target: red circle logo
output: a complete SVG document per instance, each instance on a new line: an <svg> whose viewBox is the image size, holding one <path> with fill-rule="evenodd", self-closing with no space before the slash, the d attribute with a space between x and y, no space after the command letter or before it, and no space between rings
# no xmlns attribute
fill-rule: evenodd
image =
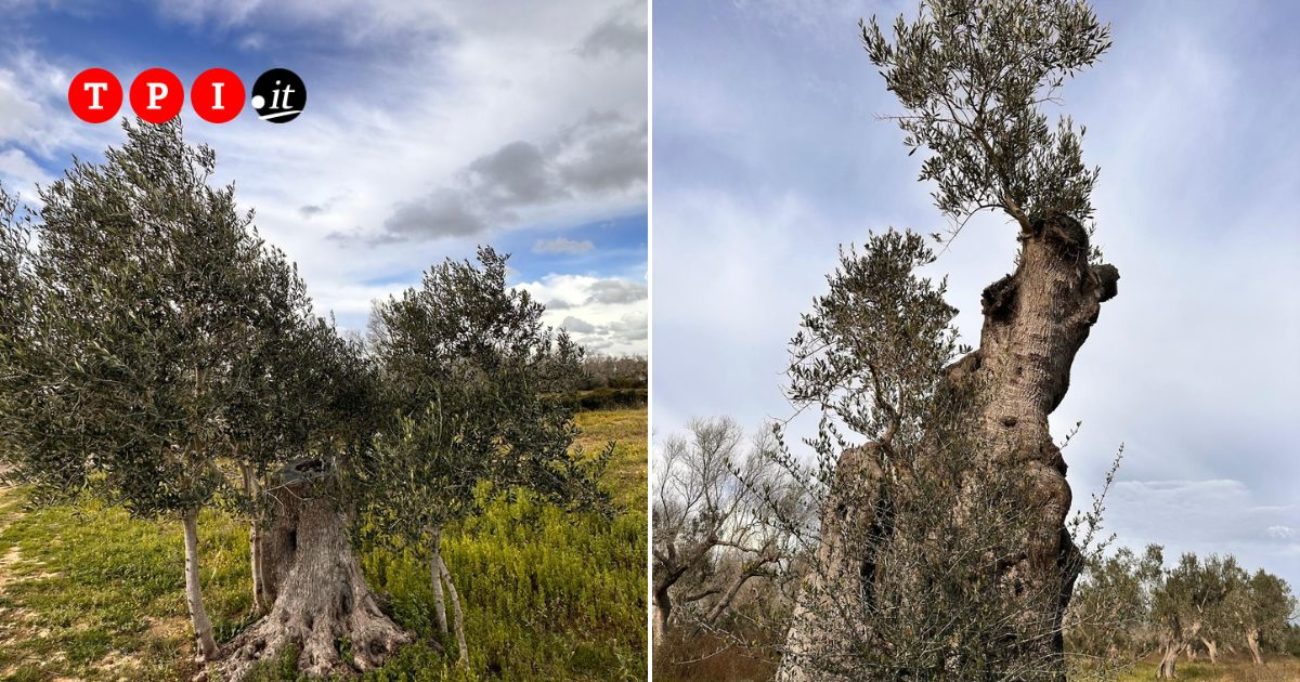
<svg viewBox="0 0 1300 682"><path fill-rule="evenodd" d="M68 92L69 105L74 114L83 121L96 124L105 122L116 116L123 102L123 92L121 84L111 72L101 68L89 68L76 75L71 81Z"/></svg>
<svg viewBox="0 0 1300 682"><path fill-rule="evenodd" d="M178 78L168 70L160 68L150 68L138 75L131 85L129 94L131 106L137 116L150 123L159 124L169 121L180 113L184 100L183 86Z"/></svg>
<svg viewBox="0 0 1300 682"><path fill-rule="evenodd" d="M224 68L212 68L202 73L193 83L190 94L192 107L203 120L212 123L225 123L234 119L242 110L246 96L244 86L236 74Z"/></svg>

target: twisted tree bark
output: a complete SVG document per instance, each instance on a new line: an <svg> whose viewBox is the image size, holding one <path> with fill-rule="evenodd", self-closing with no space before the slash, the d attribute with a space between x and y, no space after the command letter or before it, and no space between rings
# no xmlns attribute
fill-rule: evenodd
<svg viewBox="0 0 1300 682"><path fill-rule="evenodd" d="M1029 231L1021 235L1022 247L1018 270L985 290L983 300L984 323L980 348L971 362L972 371L983 376L991 393L978 429L991 461L1026 477L1031 486L1029 498L1022 502L1038 516L1025 541L1025 557L1004 569L1015 590L1030 610L1044 595L1056 595L1049 612L1025 613L1027 619L1051 623L1047 638L1027 643L1025 655L1054 663L1052 677L1064 680L1061 657L1063 650L1062 620L1081 566L1079 553L1064 525L1073 497L1065 476L1067 465L1050 432L1048 419L1068 391L1073 360L1099 316L1100 304L1117 295L1118 270L1110 265L1089 265L1089 241L1086 229L1074 219L1060 214L1032 223Z"/></svg>
<svg viewBox="0 0 1300 682"><path fill-rule="evenodd" d="M369 588L356 557L349 530L349 515L332 495L324 494L325 481L318 462L308 461L286 468L279 485L266 491L276 502L278 513L263 534L261 550L264 594L272 604L269 614L231 641L218 668L220 679L236 681L244 678L260 661L274 658L289 646L298 649L297 670L311 676L349 675L379 667L400 646L412 638L379 609L379 598ZM340 643L347 642L352 657L346 661L339 649Z"/></svg>
<svg viewBox="0 0 1300 682"><path fill-rule="evenodd" d="M1246 632L1246 640L1248 648L1251 654L1254 665L1262 665L1263 661L1260 650L1259 642L1260 636L1260 632L1258 628L1248 628Z"/></svg>
<svg viewBox="0 0 1300 682"><path fill-rule="evenodd" d="M955 384L978 380L983 396L978 414L968 415L970 440L981 452L970 454L1024 484L1020 508L1031 515L1017 554L998 558L994 567L1008 587L1007 597L1019 606L1018 640L1005 644L1011 655L1025 663L1014 668L1039 672L1017 675L1016 679L1064 680L1062 619L1080 568L1079 554L1064 525L1072 501L1064 460L1050 433L1048 419L1068 391L1072 361L1099 315L1100 304L1116 296L1119 273L1112 265L1089 265L1089 239L1086 229L1075 219L1060 214L1025 222L1017 270L986 288L982 299L984 319L980 348L950 366L948 380ZM822 570L807 578L795 610L778 679L784 682L842 679L819 671L817 658L849 655L840 644L856 635L844 628L871 629L861 616L864 600L872 599L873 555L883 543L922 542L888 523L889 502L875 483L884 476L869 446L843 452L822 511L822 541L817 562ZM893 679L880 671L862 670L853 679Z"/></svg>
<svg viewBox="0 0 1300 682"><path fill-rule="evenodd" d="M1202 641L1206 648L1211 662L1212 664L1217 663L1218 651L1217 643L1215 640L1207 638L1202 638Z"/></svg>
<svg viewBox="0 0 1300 682"><path fill-rule="evenodd" d="M1160 660L1157 671L1157 679L1176 679L1176 666L1180 648L1178 641L1176 639L1172 639L1163 643L1161 660Z"/></svg>

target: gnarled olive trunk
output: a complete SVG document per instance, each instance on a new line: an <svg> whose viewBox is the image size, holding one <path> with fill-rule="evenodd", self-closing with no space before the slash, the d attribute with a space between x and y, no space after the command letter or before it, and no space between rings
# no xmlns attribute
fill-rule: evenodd
<svg viewBox="0 0 1300 682"><path fill-rule="evenodd" d="M1048 418L1067 393L1073 361L1099 315L1101 303L1116 296L1119 272L1111 265L1089 266L1089 240L1085 228L1070 217L1058 215L1032 223L1029 232L1021 235L1022 247L1018 271L986 289L983 298L984 323L980 347L968 369L987 382L989 393L980 428L980 438L993 462L1030 482L1025 507L1037 514L1028 527L1024 557L1003 569L1026 607L1025 622L1032 628L1050 625L1047 631L1032 632L1036 639L1020 643L1025 657L1047 663L1056 679L1064 679L1062 619L1082 563L1065 526L1073 495L1066 480L1066 463L1050 432Z"/></svg>
<svg viewBox="0 0 1300 682"><path fill-rule="evenodd" d="M1218 651L1217 641L1209 638L1202 638L1202 641L1206 649L1212 664L1217 663Z"/></svg>
<svg viewBox="0 0 1300 682"><path fill-rule="evenodd" d="M874 565L869 530L881 527L879 512L884 508L885 491L879 484L883 476L874 454L874 444L846 450L838 461L829 493L821 512L821 540L812 569L805 578L796 599L781 665L775 678L780 682L812 682L822 680L841 680L847 677L844 664L836 662L852 656L852 648L868 625L861 620L865 609L864 577Z"/></svg>
<svg viewBox="0 0 1300 682"><path fill-rule="evenodd" d="M219 669L222 680L240 680L260 661L274 658L289 646L298 650L298 670L312 676L345 675L378 667L401 645L412 638L380 610L378 598L368 587L355 554L349 530L349 516L332 495L326 494L326 484L310 477L311 462L287 469L282 483L265 491L275 502L274 518L262 534L261 551L264 595L272 605L269 614L231 641ZM338 649L344 641L350 646L350 660L344 660Z"/></svg>
<svg viewBox="0 0 1300 682"><path fill-rule="evenodd" d="M1016 661L1014 679L1064 680L1062 619L1080 567L1078 552L1064 526L1071 502L1065 462L1049 431L1048 418L1067 393L1073 360L1099 314L1100 304L1116 295L1118 272L1112 265L1090 265L1088 231L1071 217L1056 215L1032 222L1020 236L1022 247L1017 270L984 290L981 346L949 369L949 380L957 385L977 380L981 393L979 413L968 415L970 440L981 452L970 453L1012 480L1024 482L1019 509L1033 516L1016 521L1024 528L1020 553L996 561L995 567L1008 587L1006 597L1017 605L1016 639L1005 644L1008 656ZM872 555L879 543L920 542L880 521L889 500L873 499L874 481L884 475L863 449L844 452L822 512L822 542L817 563L822 569L805 581L787 638L786 653L777 679L787 682L848 679L892 679L876 671L866 670L828 674L817 660L852 654L837 650L837 642L870 640L845 628L871 629L869 619L860 618L862 597L871 593ZM836 490L847 486L855 492L849 501Z"/></svg>
<svg viewBox="0 0 1300 682"><path fill-rule="evenodd" d="M1161 659L1157 669L1157 679L1174 679L1176 676L1176 664L1181 646L1177 640L1172 639L1163 643Z"/></svg>
<svg viewBox="0 0 1300 682"><path fill-rule="evenodd" d="M1255 665L1262 665L1263 661L1259 645L1260 633L1257 628L1248 628L1246 632L1246 642L1252 657L1252 660Z"/></svg>

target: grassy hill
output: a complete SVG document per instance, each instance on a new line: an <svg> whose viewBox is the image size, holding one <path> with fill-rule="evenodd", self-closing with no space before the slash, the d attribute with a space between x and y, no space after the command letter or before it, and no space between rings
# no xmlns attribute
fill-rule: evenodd
<svg viewBox="0 0 1300 682"><path fill-rule="evenodd" d="M593 514L571 514L524 496L492 498L483 514L445 533L444 553L465 603L471 669L463 674L427 643L410 645L386 667L363 677L374 682L499 679L520 680L638 680L645 678L646 515L644 509L647 459L645 409L581 412L582 446L593 452L612 439L618 444L605 482L622 509L612 520ZM0 488L0 681L122 680L173 681L196 673L182 593L182 543L179 524L134 520L122 511L92 502L23 512L23 491ZM206 603L220 640L227 640L250 622L250 583L246 524L219 512L206 512L199 523ZM413 557L382 550L366 550L362 558L373 587L390 597L389 611L424 642L434 638L435 628L427 568ZM292 666L268 666L259 677L265 680L293 680Z"/></svg>

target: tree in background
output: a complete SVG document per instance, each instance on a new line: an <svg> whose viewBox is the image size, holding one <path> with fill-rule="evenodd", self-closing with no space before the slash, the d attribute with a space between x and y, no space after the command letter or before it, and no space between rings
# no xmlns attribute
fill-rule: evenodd
<svg viewBox="0 0 1300 682"><path fill-rule="evenodd" d="M1256 664L1262 664L1261 646L1266 645L1280 646L1287 631L1289 621L1296 616L1297 602L1289 586L1284 580L1261 569L1246 579L1240 581L1230 598L1229 609Z"/></svg>
<svg viewBox="0 0 1300 682"><path fill-rule="evenodd" d="M1141 556L1124 546L1109 556L1095 556L1085 567L1070 603L1065 624L1068 651L1083 674L1104 674L1138 659L1154 647L1149 626L1153 607L1154 585L1163 572L1163 556L1160 547L1152 545Z"/></svg>
<svg viewBox="0 0 1300 682"><path fill-rule="evenodd" d="M422 284L376 305L371 322L371 341L385 395L384 404L394 416L375 439L373 451L361 473L361 483L370 493L366 498L367 519L379 537L416 549L427 556L439 628L446 634L448 627L443 591L444 584L453 606L460 665L468 662L461 602L440 548L442 528L478 511L477 488L486 483L501 491L527 487L549 501L565 505L605 507L609 497L595 485L600 469L612 453L612 447L592 459L569 451L577 433L572 411L561 398L582 380L582 352L563 331L556 332L540 323L544 308L525 292L506 286L507 257L487 248L479 249L477 267L467 261L448 260L425 273Z"/></svg>
<svg viewBox="0 0 1300 682"><path fill-rule="evenodd" d="M1232 627L1230 610L1232 593L1241 584L1244 573L1233 556L1212 555L1200 561L1194 584L1197 598L1190 641L1186 645L1185 649L1189 657L1197 657L1202 646L1212 663L1217 662L1219 653L1219 643L1231 639L1235 633Z"/></svg>
<svg viewBox="0 0 1300 682"><path fill-rule="evenodd" d="M691 421L688 437L671 436L656 453L652 471L654 644L660 650L677 620L698 627L715 627L726 614L743 588L753 580L775 578L783 574L791 553L790 534L780 526L775 511L783 512L782 520L806 519L805 506L792 498L793 489L773 464L771 437L761 436L746 450L743 429L729 417Z"/></svg>
<svg viewBox="0 0 1300 682"><path fill-rule="evenodd" d="M1176 565L1165 567L1162 547L1150 544L1140 557L1124 547L1108 557L1095 557L1090 561L1070 606L1066 627L1071 653L1079 660L1078 674L1104 676L1147 656L1152 651L1158 652L1157 679L1176 679L1179 658L1196 659L1203 650L1216 663L1220 648L1239 644L1250 650L1255 664L1263 664L1262 650L1285 651L1296 602L1284 580L1261 570L1251 576L1232 555L1212 555L1204 560L1191 553L1182 555ZM1109 668L1095 664L1097 660L1115 662Z"/></svg>
<svg viewBox="0 0 1300 682"><path fill-rule="evenodd" d="M582 388L591 389L610 388L608 389L629 389L646 388L648 381L648 367L647 358L640 356L625 356L592 355L584 357L583 364L585 375Z"/></svg>
<svg viewBox="0 0 1300 682"><path fill-rule="evenodd" d="M1151 618L1157 629L1161 658L1157 673L1158 679L1173 679L1176 675L1176 664L1180 655L1189 651L1203 635L1207 620L1222 605L1231 588L1231 578L1226 576L1218 559L1202 563L1194 553L1183 554L1175 567L1164 572L1155 591Z"/></svg>
<svg viewBox="0 0 1300 682"><path fill-rule="evenodd" d="M1000 211L1016 225L1020 246L1015 271L984 290L981 346L953 363L952 313L936 288L910 273L932 260L910 237L874 237L864 258L847 257L792 344L792 399L821 408L824 418L814 444L826 493L822 514L820 575L811 576L793 622L779 679L963 679L1060 680L1064 678L1062 619L1083 560L1064 523L1072 501L1063 458L1049 431L1048 417L1066 395L1072 361L1104 303L1116 294L1118 271L1100 262L1083 223L1093 216L1090 194L1098 174L1082 162L1080 136L1067 118L1052 127L1040 104L1054 101L1066 77L1092 64L1110 45L1108 30L1082 0L925 0L913 22L899 17L890 40L874 20L863 25L864 48L907 113L895 117L911 150L927 149L919 179L934 182L935 205L952 221L951 239L977 211ZM866 437L867 445L854 448L843 431ZM995 530L987 542L970 544L986 526ZM956 625L933 621L933 612L948 613ZM923 501L951 512L937 518Z"/></svg>

